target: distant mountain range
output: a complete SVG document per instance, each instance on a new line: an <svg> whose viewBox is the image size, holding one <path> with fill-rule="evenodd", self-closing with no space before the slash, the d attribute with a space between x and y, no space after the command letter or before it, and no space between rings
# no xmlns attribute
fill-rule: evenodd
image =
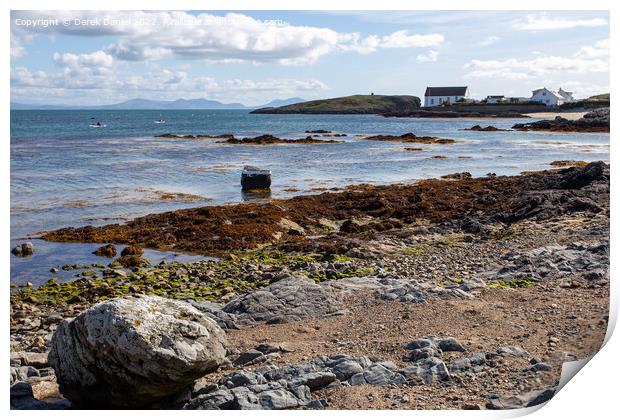
<svg viewBox="0 0 620 420"><path fill-rule="evenodd" d="M54 105L45 105L27 104L10 102L10 110L46 110L59 109L57 110L72 109L107 110L187 110L215 109L255 109L259 108L284 106L301 102L305 102L304 98L295 97L286 99L276 99L266 104L258 106L247 106L240 103L223 103L218 101L205 99L180 99L172 101L161 101L138 98L115 104L92 106Z"/></svg>

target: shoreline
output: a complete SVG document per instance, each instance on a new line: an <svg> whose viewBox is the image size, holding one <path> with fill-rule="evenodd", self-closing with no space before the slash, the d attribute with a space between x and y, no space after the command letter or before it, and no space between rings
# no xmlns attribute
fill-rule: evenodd
<svg viewBox="0 0 620 420"><path fill-rule="evenodd" d="M343 191L297 196L287 199L275 199L265 203L244 203L183 209L140 217L123 224L59 229L42 234L41 239L58 242L127 243L160 250L204 253L213 256L229 250L254 249L261 246L289 241L294 244L309 235L329 233L346 222L350 231L380 232L394 226L415 223L418 218L437 222L460 218L470 213L497 211L496 204L480 199L477 194L483 190L504 206L514 205L512 197L537 182L552 182L551 177L562 177L554 169L538 173L516 176L507 176L450 180L440 179L428 179L409 184L372 185L366 184L348 187ZM356 223L353 219L368 218L366 222ZM430 198L435 203L431 208L427 205ZM403 201L411 204L402 207ZM559 172L574 171L569 168Z"/></svg>
<svg viewBox="0 0 620 420"><path fill-rule="evenodd" d="M382 366L369 365L369 372L383 371L381 378L348 384L312 387L311 396L324 408L504 408L508 397L554 391L567 353L576 358L588 357L600 348L606 329L609 289L609 165L596 162L582 167L551 170L522 176L426 180L414 185L365 186L356 191L324 194L308 199L273 200L290 216L279 231L286 231L273 243L226 253L220 261L162 264L155 266L108 269L103 276L83 272L71 283L49 283L36 289L21 290L11 296L11 344L12 376L28 383L36 394L27 404L50 407L49 398L66 408L71 402L61 396L57 380L46 359L50 341L58 323L100 302L124 296L154 295L188 302L215 321L226 332L231 348L227 363L194 383L193 391L160 403L159 408L212 408L209 396L230 392L224 384L233 375L268 372L271 364L297 373L313 362L325 371L325 359L349 356L351 364L367 358ZM408 371L413 356L404 348L413 339L435 335L452 337L465 347L462 352L442 352L434 362L444 366L448 375L427 377L429 383L410 382L404 387L396 380ZM273 204L233 205L229 213L217 206L165 213L168 226L188 226L186 216L195 221L247 212L256 226L261 207L274 210ZM162 214L130 221L136 239L149 237L149 222L161 221ZM305 217L309 206L327 204L323 213L309 215L323 219L320 226ZM291 400L290 407L303 408L310 400L305 397ZM488 361L476 366L463 360L475 360L482 351ZM255 353L269 342L276 353ZM292 383L304 377L293 373L286 377ZM437 396L431 401L422 397L430 392ZM373 307L373 318L368 317L368 308ZM233 226L244 217L222 226ZM100 233L116 231L110 226ZM368 399L369 392L380 397ZM275 296L288 296L281 302Z"/></svg>

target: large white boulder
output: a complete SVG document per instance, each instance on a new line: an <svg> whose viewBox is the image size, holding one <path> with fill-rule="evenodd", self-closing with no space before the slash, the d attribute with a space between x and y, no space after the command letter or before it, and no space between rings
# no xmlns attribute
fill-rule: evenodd
<svg viewBox="0 0 620 420"><path fill-rule="evenodd" d="M62 321L53 337L49 360L55 370L62 394L78 406L90 406L143 407L174 394L208 372L214 371L226 358L226 335L215 322L187 303L154 296L131 296L100 303L83 312L71 321Z"/></svg>

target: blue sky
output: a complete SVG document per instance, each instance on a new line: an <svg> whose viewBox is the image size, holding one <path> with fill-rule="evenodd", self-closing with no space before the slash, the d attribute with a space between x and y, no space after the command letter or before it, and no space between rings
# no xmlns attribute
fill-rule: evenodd
<svg viewBox="0 0 620 420"><path fill-rule="evenodd" d="M90 105L113 103L137 97L155 99L204 98L255 105L279 98L298 96L308 99L342 96L359 93L423 95L426 86L469 85L472 96L483 97L489 94L528 96L533 89L545 86L555 89L562 87L580 97L609 91L609 14L605 12L422 11L382 12L219 11L209 12L133 11L72 12L14 11L11 15L11 101L27 103Z"/></svg>

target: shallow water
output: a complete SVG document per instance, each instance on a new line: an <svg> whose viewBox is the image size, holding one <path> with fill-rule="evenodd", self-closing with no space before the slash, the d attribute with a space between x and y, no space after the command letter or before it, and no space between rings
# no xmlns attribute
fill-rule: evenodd
<svg viewBox="0 0 620 420"><path fill-rule="evenodd" d="M113 259L94 255L93 252L102 244L72 243L57 243L35 239L31 241L36 249L34 255L29 257L17 257L11 254L11 283L17 286L23 286L29 281L35 286L42 284L51 278L55 278L60 282L68 281L77 277L77 275L87 268L72 270L63 270L62 266L66 264L75 264L79 266L89 266L96 271L102 271L97 267L92 267L93 264L102 264L107 266ZM145 249L143 256L153 265L158 264L163 261L170 262L193 262L214 259L209 257ZM117 247L119 255L124 246L120 243ZM58 268L59 272L51 273L50 268Z"/></svg>
<svg viewBox="0 0 620 420"><path fill-rule="evenodd" d="M508 128L524 119L400 119L369 115L253 115L244 110L122 111L73 111L11 111L11 246L20 243L19 239L40 231L63 227L120 222L137 216L175 209L241 201L249 198L242 195L239 183L242 166L249 164L271 169L273 174L272 197L281 198L328 188L366 182L390 183L434 177L455 172L470 171L475 177L491 172L501 175L513 175L525 170L545 169L554 160L609 160L609 134L461 131L476 124ZM155 134L234 134L239 137L269 134L287 138L306 137L305 130L325 129L347 134L339 144L246 146L218 144L216 139L198 140L155 138ZM451 145L430 145L364 141L359 135L382 134L402 134L407 132L451 138L459 142ZM25 263L12 263L12 276L23 277ZM89 128L91 117L106 124L106 128ZM30 263L46 258L37 252ZM423 151L406 151L404 147L421 147ZM165 124L154 124L160 116L166 120ZM67 256L59 247L53 251ZM431 159L438 154L448 159ZM51 264L47 263L46 278Z"/></svg>

